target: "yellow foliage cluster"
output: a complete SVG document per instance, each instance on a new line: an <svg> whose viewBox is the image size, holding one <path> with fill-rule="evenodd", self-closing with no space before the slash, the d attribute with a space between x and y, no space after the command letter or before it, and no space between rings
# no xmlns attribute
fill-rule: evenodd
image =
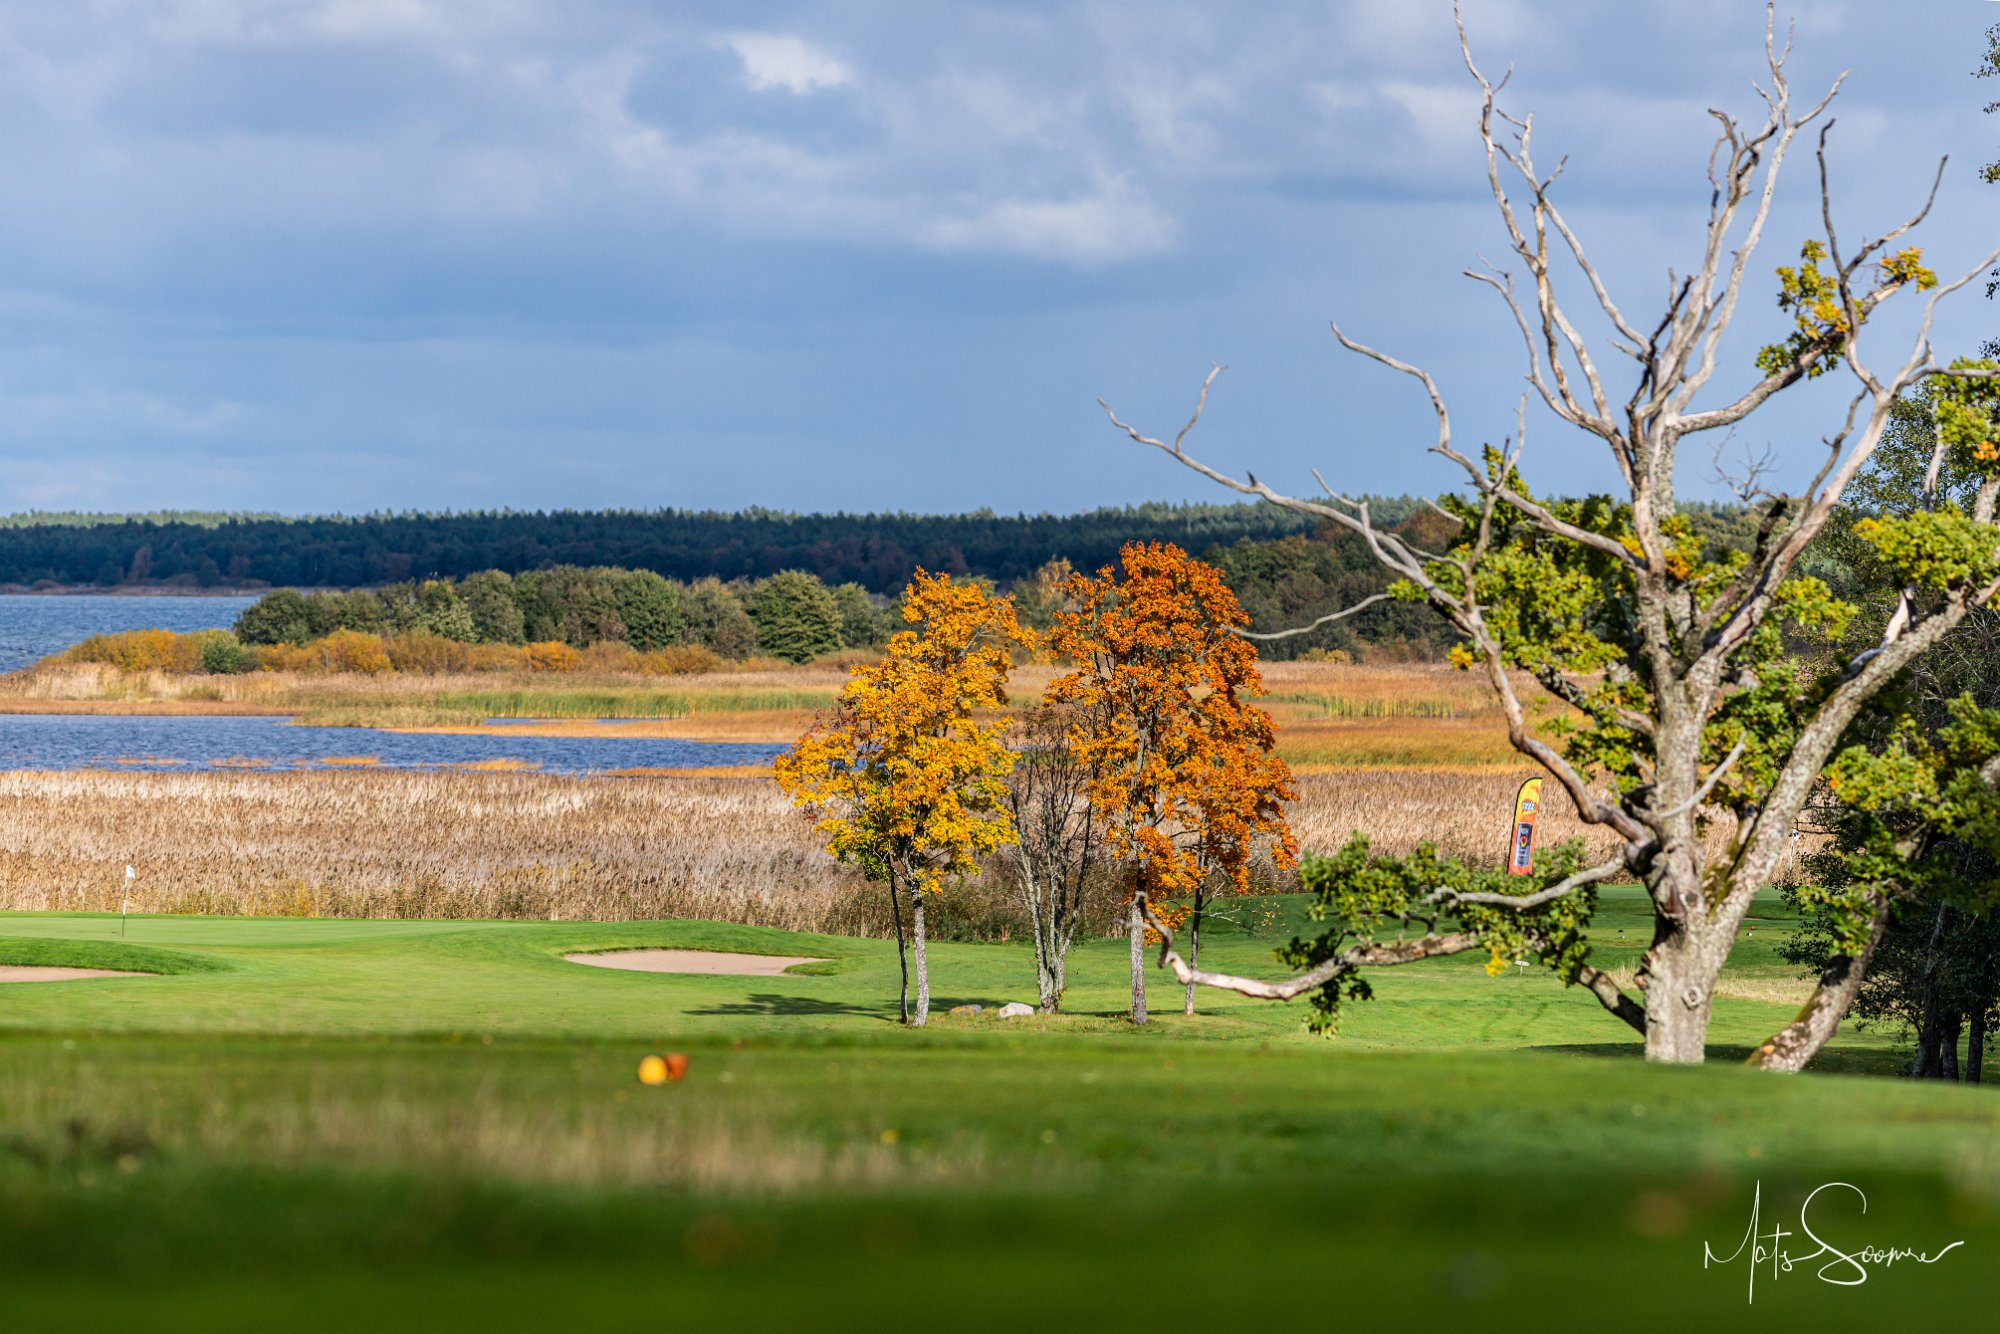
<svg viewBox="0 0 2000 1334"><path fill-rule="evenodd" d="M69 649L64 656L71 661L99 663L130 672L152 670L185 673L200 671L202 646L213 633L179 634L165 629L149 629L93 635Z"/></svg>
<svg viewBox="0 0 2000 1334"><path fill-rule="evenodd" d="M310 673L323 672L346 672L373 674L391 671L394 667L382 636L349 630L340 630L304 645L274 645L263 649L259 656L259 667L264 670Z"/></svg>
<svg viewBox="0 0 2000 1334"><path fill-rule="evenodd" d="M979 858L1012 839L1004 779L1015 761L1002 736L1010 720L993 712L1005 707L1012 646L1030 644L1032 634L1018 624L1011 599L994 599L979 584L918 572L903 601L902 616L909 628L892 636L880 662L854 668L833 712L776 761L774 771L782 790L813 813L834 857L859 864L868 875L918 892L937 892L945 879L975 871Z"/></svg>

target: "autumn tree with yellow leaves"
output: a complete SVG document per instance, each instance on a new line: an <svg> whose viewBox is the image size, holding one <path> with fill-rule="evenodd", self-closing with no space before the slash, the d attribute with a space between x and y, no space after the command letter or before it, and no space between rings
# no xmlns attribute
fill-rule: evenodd
<svg viewBox="0 0 2000 1334"><path fill-rule="evenodd" d="M1013 839L1005 779L1016 758L1004 742L1006 693L1012 646L1029 642L1009 599L992 597L982 585L918 571L902 600L901 615L908 628L892 636L879 663L854 668L833 710L774 763L780 788L812 815L834 858L859 865L870 879L886 883L896 928L902 973L901 1012L904 1023L923 1027L928 1017L929 991L925 944L925 900L947 881L977 869L979 858ZM916 974L915 1005L909 996L912 955Z"/></svg>
<svg viewBox="0 0 2000 1334"><path fill-rule="evenodd" d="M1236 633L1249 619L1217 570L1168 543L1127 544L1118 567L1073 576L1063 585L1064 609L1053 615L1049 647L1073 668L1048 686L1047 700L1071 711L1074 749L1092 773L1090 798L1113 855L1130 863L1134 882L1128 922L1132 975L1132 1022L1147 1023L1143 954L1145 902L1204 893L1210 875L1244 888L1253 850L1268 841L1279 864L1289 864L1296 851L1281 804L1294 796L1285 764L1275 756L1271 717L1247 700L1263 692L1255 648Z"/></svg>

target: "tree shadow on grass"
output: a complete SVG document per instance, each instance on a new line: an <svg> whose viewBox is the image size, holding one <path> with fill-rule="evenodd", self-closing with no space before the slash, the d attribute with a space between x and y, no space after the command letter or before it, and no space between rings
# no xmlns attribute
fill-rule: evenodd
<svg viewBox="0 0 2000 1334"><path fill-rule="evenodd" d="M1860 1048L1836 1048L1822 1051L1807 1067L1808 1071L1825 1074L1897 1077L1906 1074L1909 1056L1906 1051ZM1528 1048L1536 1052L1606 1058L1643 1059L1643 1043L1635 1041L1588 1044L1546 1044ZM1752 1046L1732 1044L1709 1044L1705 1051L1705 1064L1712 1066L1741 1066L1747 1064L1754 1050Z"/></svg>
<svg viewBox="0 0 2000 1334"><path fill-rule="evenodd" d="M795 1017L850 1015L881 1017L890 1012L883 1006L861 1006L786 993L755 993L743 1001L724 1003L687 1011L692 1015L709 1017L782 1016Z"/></svg>
<svg viewBox="0 0 2000 1334"><path fill-rule="evenodd" d="M1631 1041L1597 1043L1539 1044L1524 1049L1539 1053L1609 1058L1644 1058L1644 1043L1635 1038Z"/></svg>

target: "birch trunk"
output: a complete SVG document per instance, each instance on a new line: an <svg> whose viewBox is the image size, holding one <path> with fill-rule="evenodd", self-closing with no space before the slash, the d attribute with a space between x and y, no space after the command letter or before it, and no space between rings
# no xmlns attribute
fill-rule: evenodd
<svg viewBox="0 0 2000 1334"><path fill-rule="evenodd" d="M1144 935L1146 929L1136 893L1128 906L1128 934L1130 945L1131 987L1131 1001L1130 1020L1135 1026L1147 1024L1144 965Z"/></svg>
<svg viewBox="0 0 2000 1334"><path fill-rule="evenodd" d="M911 1027L923 1027L927 1022L929 999L926 947L924 894L921 888L913 888L911 901L913 950L916 975L916 999L914 1009L908 1021Z"/></svg>
<svg viewBox="0 0 2000 1334"><path fill-rule="evenodd" d="M1190 923L1188 960L1190 968L1199 968L1199 936L1205 900L1201 885L1196 886ZM1193 1016L1196 1008L1196 984L1190 980L1186 987L1184 1003L1184 1015Z"/></svg>
<svg viewBox="0 0 2000 1334"><path fill-rule="evenodd" d="M900 905L900 898L893 869L888 876L889 893L896 933L901 977L900 998L900 1021L907 1025L910 1019L909 992L909 972L906 942Z"/></svg>

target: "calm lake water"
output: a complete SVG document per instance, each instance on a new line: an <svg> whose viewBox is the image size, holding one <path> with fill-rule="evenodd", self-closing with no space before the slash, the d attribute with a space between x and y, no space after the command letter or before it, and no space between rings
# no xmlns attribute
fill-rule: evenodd
<svg viewBox="0 0 2000 1334"><path fill-rule="evenodd" d="M406 734L359 728L298 727L283 717L256 716L0 715L0 769L50 770L120 768L160 770L325 768L359 758L386 768L410 769L511 761L547 774L583 774L633 768L699 768L768 763L783 747L759 744L699 742L650 738L572 738ZM94 634L162 627L180 632L229 627L254 597L0 595L0 671L17 670Z"/></svg>
<svg viewBox="0 0 2000 1334"><path fill-rule="evenodd" d="M362 759L384 768L416 769L510 760L544 773L577 774L651 767L700 768L767 763L784 748L768 744L705 742L650 738L588 738L407 734L360 728L299 727L282 717L258 716L0 715L0 770L60 770L91 768L181 771L212 769L337 768L336 761Z"/></svg>
<svg viewBox="0 0 2000 1334"><path fill-rule="evenodd" d="M0 595L0 672L17 670L94 634L160 628L182 632L231 627L242 611L257 599L250 597L77 595Z"/></svg>

